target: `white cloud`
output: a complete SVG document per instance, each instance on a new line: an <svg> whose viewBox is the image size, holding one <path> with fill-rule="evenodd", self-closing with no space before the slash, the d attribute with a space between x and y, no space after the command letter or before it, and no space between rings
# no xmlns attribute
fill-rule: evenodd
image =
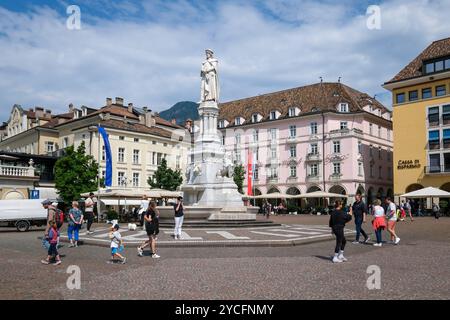
<svg viewBox="0 0 450 320"><path fill-rule="evenodd" d="M148 20L100 16L95 16L82 10L82 31L66 30L64 16L49 8L41 8L27 14L8 11L0 7L0 120L6 120L12 104L17 103L26 108L38 105L60 112L66 111L68 103L98 107L103 105L105 97L120 96L140 107L146 105L156 110L161 110L181 100L197 100L199 96L199 70L205 48L212 47L220 60L222 93L222 100L229 100L317 82L321 76L327 81L336 81L340 75L345 83L369 94L382 93L383 102L389 105L389 96L379 85L388 80L432 41L449 36L450 22L447 17L450 7L449 1L401 0L388 1L382 4L382 29L371 31L366 28L366 8L334 3L330 1L315 6L312 1L301 2L280 0L252 5L242 1L193 4L185 0L173 2L153 1L139 4L127 1L110 8L104 0L96 10L103 10L103 14L112 14L113 10L122 10L120 17L138 14L148 16Z"/></svg>

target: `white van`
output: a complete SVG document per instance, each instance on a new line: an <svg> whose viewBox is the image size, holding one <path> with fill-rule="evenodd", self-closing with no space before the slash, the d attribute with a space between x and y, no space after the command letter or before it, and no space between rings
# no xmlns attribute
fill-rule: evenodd
<svg viewBox="0 0 450 320"><path fill-rule="evenodd" d="M42 200L0 200L0 226L12 227L16 227L18 231L24 232L29 230L30 226L45 226L47 218L47 210L42 207Z"/></svg>

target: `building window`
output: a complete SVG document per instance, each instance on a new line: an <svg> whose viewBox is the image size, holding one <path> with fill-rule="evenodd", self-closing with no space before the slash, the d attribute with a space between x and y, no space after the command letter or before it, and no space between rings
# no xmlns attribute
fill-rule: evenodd
<svg viewBox="0 0 450 320"><path fill-rule="evenodd" d="M336 153L340 153L341 151L341 146L340 141L334 141L333 144L333 152Z"/></svg>
<svg viewBox="0 0 450 320"><path fill-rule="evenodd" d="M240 125L241 123L241 118L240 117L236 117L235 120L235 125Z"/></svg>
<svg viewBox="0 0 450 320"><path fill-rule="evenodd" d="M295 158L297 155L296 150L297 150L296 146L290 146L290 156L291 158Z"/></svg>
<svg viewBox="0 0 450 320"><path fill-rule="evenodd" d="M434 63L429 63L425 64L425 73L431 73L435 72Z"/></svg>
<svg viewBox="0 0 450 320"><path fill-rule="evenodd" d="M318 130L318 127L316 122L314 122L310 124L310 130L312 135L313 135L317 134Z"/></svg>
<svg viewBox="0 0 450 320"><path fill-rule="evenodd" d="M436 89L436 91L435 95L438 96L442 96L446 95L446 86L444 85L440 85L442 86L436 86L435 91Z"/></svg>
<svg viewBox="0 0 450 320"><path fill-rule="evenodd" d="M362 154L362 142L360 141L358 141L358 153L361 154Z"/></svg>
<svg viewBox="0 0 450 320"><path fill-rule="evenodd" d="M235 138L235 145L238 146L241 144L241 135L240 133L236 133Z"/></svg>
<svg viewBox="0 0 450 320"><path fill-rule="evenodd" d="M258 142L259 140L259 131L258 129L254 129L253 132L253 140L254 142Z"/></svg>
<svg viewBox="0 0 450 320"><path fill-rule="evenodd" d="M276 111L271 111L270 114L270 120L276 120Z"/></svg>
<svg viewBox="0 0 450 320"><path fill-rule="evenodd" d="M318 164L311 164L310 167L310 176L317 177L319 173L318 168Z"/></svg>
<svg viewBox="0 0 450 320"><path fill-rule="evenodd" d="M391 161L391 152L388 148L387 153L387 160L390 161Z"/></svg>
<svg viewBox="0 0 450 320"><path fill-rule="evenodd" d="M393 168L389 167L387 169L387 174L388 180L392 180L392 169Z"/></svg>
<svg viewBox="0 0 450 320"><path fill-rule="evenodd" d="M431 154L429 157L429 172L433 173L434 172L441 172L441 155L439 154Z"/></svg>
<svg viewBox="0 0 450 320"><path fill-rule="evenodd" d="M396 94L396 102L397 104L401 103L404 103L405 101L405 93L400 93Z"/></svg>
<svg viewBox="0 0 450 320"><path fill-rule="evenodd" d="M379 147L378 150L378 156L379 160L382 160L382 147Z"/></svg>
<svg viewBox="0 0 450 320"><path fill-rule="evenodd" d="M290 139L291 138L295 138L297 134L296 130L296 126L294 125L293 125L289 126Z"/></svg>
<svg viewBox="0 0 450 320"><path fill-rule="evenodd" d="M118 162L120 163L124 163L125 161L125 149L123 148L119 148L118 151Z"/></svg>
<svg viewBox="0 0 450 320"><path fill-rule="evenodd" d="M422 99L428 99L432 97L432 89L430 88L425 88L423 89L422 90Z"/></svg>
<svg viewBox="0 0 450 320"><path fill-rule="evenodd" d="M125 172L118 172L118 186L122 187L126 186L126 183Z"/></svg>
<svg viewBox="0 0 450 320"><path fill-rule="evenodd" d="M341 173L341 164L339 163L333 163L333 174L336 175L340 175Z"/></svg>
<svg viewBox="0 0 450 320"><path fill-rule="evenodd" d="M119 140L124 141L125 139L125 137L123 136L119 136Z"/></svg>
<svg viewBox="0 0 450 320"><path fill-rule="evenodd" d="M255 154L255 157L256 161L259 161L259 147L257 147L254 154Z"/></svg>
<svg viewBox="0 0 450 320"><path fill-rule="evenodd" d="M225 145L225 137L226 136L222 135L222 145Z"/></svg>
<svg viewBox="0 0 450 320"><path fill-rule="evenodd" d="M257 167L255 167L253 172L254 180L259 180L259 168Z"/></svg>
<svg viewBox="0 0 450 320"><path fill-rule="evenodd" d="M139 160L140 150L133 150L133 164L139 164Z"/></svg>
<svg viewBox="0 0 450 320"><path fill-rule="evenodd" d="M253 123L257 123L258 121L258 114L253 114L252 117L252 121Z"/></svg>
<svg viewBox="0 0 450 320"><path fill-rule="evenodd" d="M140 185L140 174L138 173L133 173L133 180L132 178L133 187L139 187Z"/></svg>
<svg viewBox="0 0 450 320"><path fill-rule="evenodd" d="M440 137L439 130L432 130L434 131L429 131L429 149L439 149L440 147Z"/></svg>
<svg viewBox="0 0 450 320"><path fill-rule="evenodd" d="M224 128L225 126L224 120L220 120L219 123L219 128Z"/></svg>
<svg viewBox="0 0 450 320"><path fill-rule="evenodd" d="M291 165L290 168L290 177L292 178L297 177L297 167L295 165Z"/></svg>
<svg viewBox="0 0 450 320"><path fill-rule="evenodd" d="M314 155L317 155L318 153L318 144L316 143L314 143L310 145L310 151L311 151L310 153Z"/></svg>
<svg viewBox="0 0 450 320"><path fill-rule="evenodd" d="M373 145L370 145L369 152L370 157L373 157Z"/></svg>
<svg viewBox="0 0 450 320"><path fill-rule="evenodd" d="M273 167L270 168L270 173L269 178L272 179L276 179L278 176L277 172L277 168Z"/></svg>
<svg viewBox="0 0 450 320"><path fill-rule="evenodd" d="M446 70L450 69L450 58L448 59L446 59L445 62L445 68Z"/></svg>
<svg viewBox="0 0 450 320"><path fill-rule="evenodd" d="M439 107L433 107L428 109L428 122L429 126L438 126L439 124Z"/></svg>
<svg viewBox="0 0 450 320"><path fill-rule="evenodd" d="M339 112L345 113L349 112L348 109L348 104L346 103L340 103L339 110Z"/></svg>
<svg viewBox="0 0 450 320"><path fill-rule="evenodd" d="M379 166L378 170L379 168L378 172L379 170L379 179L382 179L382 166Z"/></svg>
<svg viewBox="0 0 450 320"><path fill-rule="evenodd" d="M271 159L276 159L277 157L277 150L276 146L272 146L271 149Z"/></svg>
<svg viewBox="0 0 450 320"><path fill-rule="evenodd" d="M134 142L137 143L139 143L140 139L139 141L139 138L134 138Z"/></svg>
<svg viewBox="0 0 450 320"><path fill-rule="evenodd" d="M66 136L63 140L63 148L67 148L69 143L69 141L67 137Z"/></svg>
<svg viewBox="0 0 450 320"><path fill-rule="evenodd" d="M289 108L289 117L293 117L296 116L296 111L294 107L290 107L292 108Z"/></svg>
<svg viewBox="0 0 450 320"><path fill-rule="evenodd" d="M444 129L443 132L443 140L444 148L450 148L450 129Z"/></svg>
<svg viewBox="0 0 450 320"><path fill-rule="evenodd" d="M340 128L341 130L345 130L348 129L348 123L346 122L340 122Z"/></svg>
<svg viewBox="0 0 450 320"><path fill-rule="evenodd" d="M157 165L159 166L161 163L163 158L163 154L158 152L157 155Z"/></svg>
<svg viewBox="0 0 450 320"><path fill-rule="evenodd" d="M416 90L408 92L408 100L411 101L415 101L419 99L419 92Z"/></svg>
<svg viewBox="0 0 450 320"><path fill-rule="evenodd" d="M277 130L276 128L272 128L271 130L270 128L270 138L273 142L276 141L277 137Z"/></svg>
<svg viewBox="0 0 450 320"><path fill-rule="evenodd" d="M152 141L152 144L155 145L157 144L157 141Z"/></svg>
<svg viewBox="0 0 450 320"><path fill-rule="evenodd" d="M104 146L102 146L102 161L106 161L106 147Z"/></svg>
<svg viewBox="0 0 450 320"><path fill-rule="evenodd" d="M373 166L371 163L370 168L370 177L373 178L374 177L373 170Z"/></svg>
<svg viewBox="0 0 450 320"><path fill-rule="evenodd" d="M55 146L54 142L50 142L48 140L45 144L45 146L47 153L51 153L55 151Z"/></svg>
<svg viewBox="0 0 450 320"><path fill-rule="evenodd" d="M445 105L442 107L443 115L442 113L443 124L445 125L450 124L450 105Z"/></svg>
<svg viewBox="0 0 450 320"><path fill-rule="evenodd" d="M363 176L364 171L362 170L364 170L363 167L363 162L358 162L358 174L359 176Z"/></svg>
<svg viewBox="0 0 450 320"><path fill-rule="evenodd" d="M387 129L387 140L391 140L391 134L390 129Z"/></svg>
<svg viewBox="0 0 450 320"><path fill-rule="evenodd" d="M372 135L373 135L373 125L371 122L369 125L369 134Z"/></svg>
<svg viewBox="0 0 450 320"><path fill-rule="evenodd" d="M444 160L444 171L446 172L450 172L450 153L445 153L443 154Z"/></svg>

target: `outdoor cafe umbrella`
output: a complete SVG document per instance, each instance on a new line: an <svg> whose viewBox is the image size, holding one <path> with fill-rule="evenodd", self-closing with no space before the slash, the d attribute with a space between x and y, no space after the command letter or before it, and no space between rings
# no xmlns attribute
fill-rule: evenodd
<svg viewBox="0 0 450 320"><path fill-rule="evenodd" d="M294 197L291 195L279 193L278 192L276 193L271 193L262 195L252 196L244 196L245 198L252 199L290 199Z"/></svg>
<svg viewBox="0 0 450 320"><path fill-rule="evenodd" d="M402 195L399 197L410 198L450 198L450 193L437 188L431 187L427 187L422 189L414 191Z"/></svg>
<svg viewBox="0 0 450 320"><path fill-rule="evenodd" d="M290 197L292 198L348 198L348 196L343 194L330 193L321 191L314 191L316 192L312 192L304 194L294 195Z"/></svg>

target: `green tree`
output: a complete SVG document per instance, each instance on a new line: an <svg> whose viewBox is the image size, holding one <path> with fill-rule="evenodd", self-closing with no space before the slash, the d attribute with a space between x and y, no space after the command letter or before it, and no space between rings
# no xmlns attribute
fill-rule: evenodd
<svg viewBox="0 0 450 320"><path fill-rule="evenodd" d="M84 142L82 142L76 151L73 145L66 149L66 154L57 161L55 165L55 186L59 195L63 200L67 204L80 198L82 193L90 192L96 190L98 186L98 164L92 156L86 155Z"/></svg>
<svg viewBox="0 0 450 320"><path fill-rule="evenodd" d="M243 194L243 186L245 178L246 171L243 165L234 166L233 179L238 188L239 193Z"/></svg>
<svg viewBox="0 0 450 320"><path fill-rule="evenodd" d="M166 159L162 159L161 163L154 175L147 180L147 181L151 188L165 189L166 190L174 191L182 184L183 180L182 175L180 170L175 171L170 168L168 168Z"/></svg>

